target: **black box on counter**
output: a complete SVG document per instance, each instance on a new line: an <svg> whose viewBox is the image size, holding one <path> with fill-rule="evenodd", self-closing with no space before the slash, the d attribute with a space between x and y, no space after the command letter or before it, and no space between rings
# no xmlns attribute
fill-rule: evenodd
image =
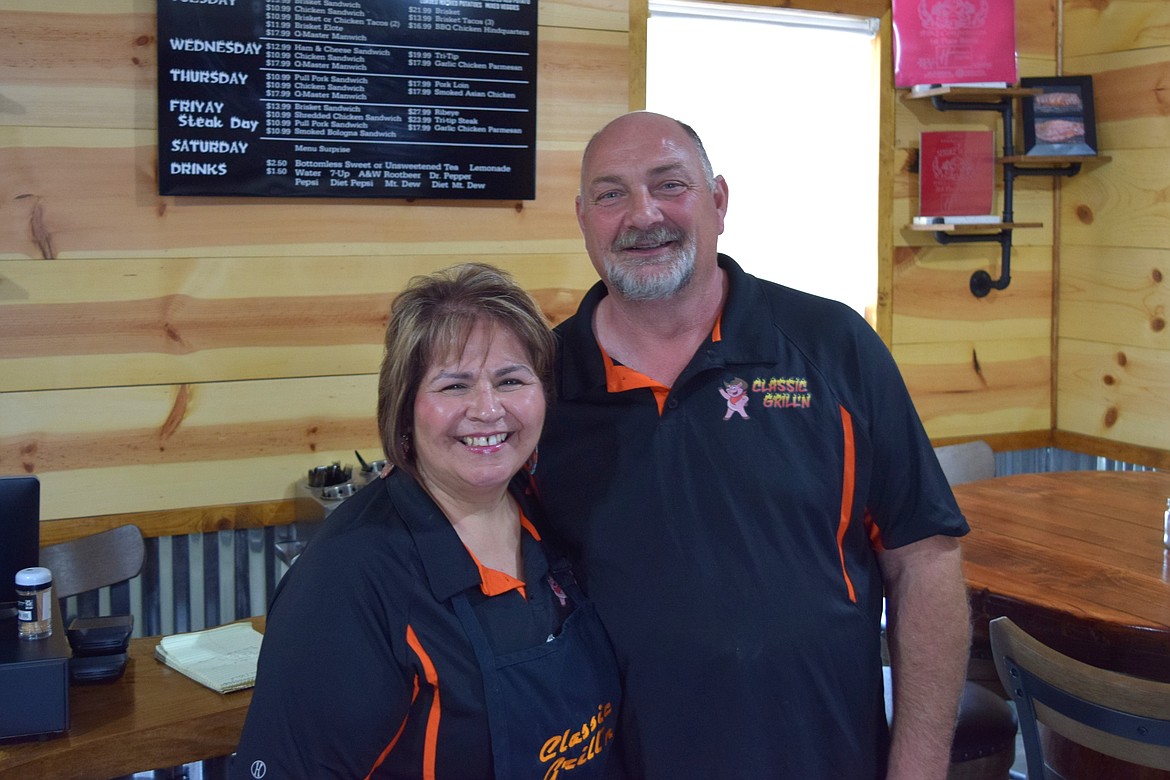
<svg viewBox="0 0 1170 780"><path fill-rule="evenodd" d="M35 641L18 638L16 617L0 619L0 699L0 741L49 736L67 731L69 727L70 646L58 610L54 609L52 635Z"/></svg>

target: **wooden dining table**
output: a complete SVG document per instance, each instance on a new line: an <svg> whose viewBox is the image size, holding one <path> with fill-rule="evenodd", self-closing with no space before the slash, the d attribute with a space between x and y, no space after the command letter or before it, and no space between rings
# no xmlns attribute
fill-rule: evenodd
<svg viewBox="0 0 1170 780"><path fill-rule="evenodd" d="M1004 614L1041 641L1085 663L1170 683L1170 559L1163 543L1164 517L1170 492L1170 472L1075 471L1016 475L957 485L953 492L972 530L962 541L963 565L974 617L975 654L988 653L987 623ZM1110 777L1109 770L1090 764L1075 750L1054 742L1056 763L1074 763L1070 777ZM1165 777L1170 775L1127 770L1125 777Z"/></svg>
<svg viewBox="0 0 1170 780"><path fill-rule="evenodd" d="M251 699L251 689L220 695L156 660L153 655L160 636L131 639L128 665L122 676L114 681L71 685L69 694L70 726L65 734L34 740L0 744L0 777L24 780L103 780L133 773L226 756L235 751ZM264 618L252 619L253 626L263 631Z"/></svg>

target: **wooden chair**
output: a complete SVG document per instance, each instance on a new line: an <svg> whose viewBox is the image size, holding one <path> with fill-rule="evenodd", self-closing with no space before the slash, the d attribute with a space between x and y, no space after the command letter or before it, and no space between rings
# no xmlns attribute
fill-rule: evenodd
<svg viewBox="0 0 1170 780"><path fill-rule="evenodd" d="M62 604L66 598L128 580L138 575L143 565L145 549L142 533L137 526L128 524L84 537L41 547L39 556L40 564L52 571L54 594Z"/></svg>
<svg viewBox="0 0 1170 780"><path fill-rule="evenodd" d="M1017 705L1030 780L1047 780L1058 776L1047 766L1039 733L1039 723L1066 739L1112 758L1161 770L1170 770L1170 683L1156 682L1091 666L1064 655L1032 637L1004 616L990 621L991 647L1003 685Z"/></svg>

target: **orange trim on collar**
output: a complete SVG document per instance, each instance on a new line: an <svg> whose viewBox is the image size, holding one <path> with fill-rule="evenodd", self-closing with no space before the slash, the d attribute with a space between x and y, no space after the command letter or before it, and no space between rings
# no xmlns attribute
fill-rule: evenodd
<svg viewBox="0 0 1170 780"><path fill-rule="evenodd" d="M598 347L602 355L605 372L607 391L613 393L642 388L649 388L653 393L660 415L662 414L670 388L642 373L630 367L615 363L598 340ZM722 342L721 329L722 310L720 310L710 337L712 343Z"/></svg>
<svg viewBox="0 0 1170 780"><path fill-rule="evenodd" d="M481 583L480 587L483 593L489 597L501 595L512 590L517 590L522 596L526 598L525 586L523 581L501 571L483 566L477 558L472 554L481 578Z"/></svg>
<svg viewBox="0 0 1170 780"><path fill-rule="evenodd" d="M512 590L517 590L522 597L526 598L526 590L524 581L516 578L504 572L484 566L471 550L465 547L475 563L481 579L481 592L490 597L504 594ZM519 511L519 519L521 528L528 532L535 540L540 541L540 535L522 511Z"/></svg>
<svg viewBox="0 0 1170 780"><path fill-rule="evenodd" d="M541 537L539 533L522 511L520 511L519 516L521 527L525 530L537 541L542 541Z"/></svg>
<svg viewBox="0 0 1170 780"><path fill-rule="evenodd" d="M663 411L665 402L669 392L669 388L644 374L627 366L616 364L600 344L597 344L601 352L605 369L607 391L613 393L642 388L648 388L652 390L660 416Z"/></svg>

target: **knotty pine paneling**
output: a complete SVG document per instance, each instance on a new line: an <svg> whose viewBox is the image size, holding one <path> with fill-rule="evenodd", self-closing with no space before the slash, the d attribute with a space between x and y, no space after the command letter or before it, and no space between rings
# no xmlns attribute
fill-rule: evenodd
<svg viewBox="0 0 1170 780"><path fill-rule="evenodd" d="M1064 16L1064 44L1066 57L1073 57L1085 54L1105 53L1170 46L1170 5L1163 0L1063 0Z"/></svg>
<svg viewBox="0 0 1170 780"><path fill-rule="evenodd" d="M1051 247L1017 247L1013 250L1010 286L979 299L969 293L969 279L974 271L985 270L996 278L1000 275L1000 251L997 244L967 244L946 246L896 248L894 269L897 303L893 319L895 343L899 345L980 340L1007 341L1018 338L1032 340L1050 338L1052 323L1051 289L1052 285Z"/></svg>
<svg viewBox="0 0 1170 780"><path fill-rule="evenodd" d="M154 1L98 0L80 5L62 0L0 0L0 270L0 473L35 473L43 479L45 519L278 500L290 497L296 480L315 464L380 455L374 421L375 385L388 304L411 276L462 261L483 260L506 267L536 297L552 323L567 317L596 276L585 255L573 211L580 153L592 131L628 108L626 9L622 0L547 2L540 6L536 199L524 202L159 197L156 186Z"/></svg>
<svg viewBox="0 0 1170 780"><path fill-rule="evenodd" d="M997 144L1001 138L999 127L998 113L994 111L937 111L929 98L910 98L906 90L898 90L898 98L895 102L895 147L904 153L911 150L916 152L920 142L920 133L925 130L949 131L956 130L992 130L996 135Z"/></svg>
<svg viewBox="0 0 1170 780"><path fill-rule="evenodd" d="M1014 338L1007 340L979 340L913 344L895 344L893 352L908 386L912 387L917 410L931 438L972 437L1050 428L1050 340L1046 338Z"/></svg>
<svg viewBox="0 0 1170 780"><path fill-rule="evenodd" d="M311 467L336 460L353 463L352 450L361 449L367 461L381 456L374 418L382 320L364 330L376 343L345 348L328 345L283 349L263 344L211 352L214 359L191 360L190 372L205 379L179 385L145 384L161 377L141 376L144 364L175 368L140 354L64 356L42 374L51 378L53 368L80 384L91 366L90 385L67 390L38 389L33 392L0 392L0 473L37 473L45 483L42 517L51 518L290 498L295 480ZM567 289L539 288L533 291L551 321L560 321L575 308L579 295ZM206 381L210 369L229 364L233 359L246 374L296 377L247 381ZM37 364L35 359L0 361L5 379ZM316 359L318 371L343 358L348 362L332 376L310 376ZM277 318L262 310L254 313L268 330ZM102 377L122 382L123 386L92 387ZM308 341L318 329L312 321L302 322ZM208 320L204 325L231 330L231 324ZM532 274L536 283L549 274L546 268ZM345 339L361 331L339 329Z"/></svg>
<svg viewBox="0 0 1170 780"><path fill-rule="evenodd" d="M1059 430L1130 444L1164 450L1168 449L1170 410L1170 350L1061 338L1059 342L1057 424Z"/></svg>
<svg viewBox="0 0 1170 780"><path fill-rule="evenodd" d="M1068 38L1067 72L1092 74L1100 151L1111 159L1086 165L1083 173L1062 185L1056 417L1058 430L1102 441L1163 451L1170 449L1170 337L1166 333L1167 305L1170 301L1165 276L1170 270L1170 162L1170 125L1164 85L1170 76L1170 5L1154 2L1117 2L1094 4L1076 2L1068 7L1067 20L1082 28ZM1096 24L1092 36L1082 27Z"/></svg>
<svg viewBox="0 0 1170 780"><path fill-rule="evenodd" d="M1110 155L1114 151L1124 149L1165 149L1170 146L1170 123L1166 118L1170 110L1165 92L1170 79L1170 58L1167 47L1155 48L1070 58L1065 62L1068 74L1091 74L1093 78L1095 113L1099 146L1102 154Z"/></svg>
<svg viewBox="0 0 1170 780"><path fill-rule="evenodd" d="M1063 338L1117 345L1129 345L1165 352L1164 359L1170 362L1170 329L1166 326L1170 313L1170 248L1138 248L1067 246L1062 249L1060 300L1060 331ZM1170 437L1170 422L1166 432Z"/></svg>
<svg viewBox="0 0 1170 780"><path fill-rule="evenodd" d="M551 151L572 151L577 157L592 134L613 118L628 111L628 72L626 58L628 36L624 29L581 30L546 27L542 25L539 32L538 51L538 139L541 148ZM573 192L578 188L574 179Z"/></svg>
<svg viewBox="0 0 1170 780"><path fill-rule="evenodd" d="M1061 243L1068 246L1080 245L1104 247L1170 247L1170 167L1167 163L1167 151L1163 149L1121 149L1107 151L1111 159L1107 162L1086 164L1086 174L1073 177L1063 184L1061 196Z"/></svg>
<svg viewBox="0 0 1170 780"><path fill-rule="evenodd" d="M14 337L0 343L0 473L37 472L45 482L47 519L287 498L301 472L319 463L378 453L372 408L385 305L410 275L469 258L500 262L537 296L550 320L562 319L593 280L572 211L580 152L590 134L628 105L627 4L622 0L579 0L541 3L538 100L538 198L526 203L483 203L160 197L156 194L154 0L0 0L0 290L0 328ZM968 293L965 280L976 266L998 272L998 246L940 247L927 235L902 231L916 205L916 180L902 170L889 217L898 257L890 293L894 314L894 350L933 437L962 437L1048 429L1049 341L1043 326L1052 302L1041 293L1051 275L1051 183L1025 178L1017 191L1017 219L1046 223L1042 229L1017 232L1012 287L979 302ZM1023 75L1055 73L1055 12L1049 0L1018 0L1017 46ZM922 128L987 123L988 117L922 112L895 100L895 159L904 159Z"/></svg>
<svg viewBox="0 0 1170 780"><path fill-rule="evenodd" d="M451 263L481 259L478 255L447 256L106 259L59 261L0 261L0 391L243 380L247 379L370 373L377 370L390 302L411 277ZM523 278L551 322L560 322L575 309L581 291L596 279L591 266L581 254L564 255L492 255L489 260Z"/></svg>
<svg viewBox="0 0 1170 780"><path fill-rule="evenodd" d="M42 546L63 542L111 529L129 523L138 525L146 538L287 525L298 520L298 501L293 499L278 499L264 502L208 505L157 510L147 512L111 513L46 521L41 524L40 542Z"/></svg>
<svg viewBox="0 0 1170 780"><path fill-rule="evenodd" d="M628 28L627 3L623 0L543 0L538 5L538 19L541 26L588 30L599 30L625 33Z"/></svg>
<svg viewBox="0 0 1170 780"><path fill-rule="evenodd" d="M407 253L460 253L491 244L530 242L527 252L575 252L581 247L571 201L577 189L580 151L594 129L625 109L624 34L541 28L538 114L537 199L523 203L384 200L207 198L158 197L153 115L146 130L44 128L0 125L0 202L11 208L0 209L0 258L61 257L97 254L176 254L189 247L193 254L387 254L385 244L405 245ZM35 107L21 106L21 113L35 113ZM82 106L73 116L86 117Z"/></svg>
<svg viewBox="0 0 1170 780"><path fill-rule="evenodd" d="M1031 75L1028 69L1028 61L1035 60L1054 61L1058 51L1056 4L1063 0L1015 0L1016 16L1016 45L1018 70L1021 75Z"/></svg>
<svg viewBox="0 0 1170 780"><path fill-rule="evenodd" d="M108 130L80 145L70 144L71 136L93 136L91 130L62 130L40 133L32 128L0 130L0 203L0 258L65 258L107 256L166 256L462 254L479 250L490 252L567 252L582 248L572 204L577 187L580 150L537 151L537 200L489 203L389 200L164 197L157 195L156 148L144 131Z"/></svg>
<svg viewBox="0 0 1170 780"><path fill-rule="evenodd" d="M358 435L368 440L374 404L376 377L372 374L353 377L322 377L231 383L75 389L0 394L0 415L8 421L0 450L0 464L6 470L75 470L89 467L187 462L192 459L245 458L303 448L307 452L345 448L347 438ZM105 451L114 442L116 451Z"/></svg>
<svg viewBox="0 0 1170 780"><path fill-rule="evenodd" d="M1001 250L998 243L940 245L931 233L907 229L918 208L917 147L923 130L992 129L1000 146L1004 134L998 111L937 111L928 100L907 98L901 93L895 103L895 137L892 218L894 251L892 290L892 349L929 434L933 439L964 438L1050 429L1051 423L1051 366L1053 210L1053 182L1047 177L1019 177L1014 190L1014 220L1042 224L1040 228L1014 230L1010 287L980 299L969 293L970 274L980 268L1000 278ZM1045 75L1055 72L1055 11L1046 3L1026 0L1017 4L1018 67L1021 75ZM1002 210L1002 174L997 176L996 210Z"/></svg>
<svg viewBox="0 0 1170 780"><path fill-rule="evenodd" d="M0 473L36 473L43 478L42 518L50 518L264 500L292 496L294 482L312 466L339 460L353 464L353 449L360 449L367 460L380 454L375 421L376 375L364 375L159 386L120 387L0 394Z"/></svg>
<svg viewBox="0 0 1170 780"><path fill-rule="evenodd" d="M193 299L216 298L229 301L262 297L297 298L309 292L326 297L397 291L414 275L432 270L437 260L450 264L480 260L482 254L465 255L398 255L394 257L227 257L99 258L53 262L31 261L0 261L0 300L17 311L24 305L78 305L91 302L128 302L180 293ZM525 277L526 284L536 295L567 280L577 285L590 284L597 278L583 252L563 255L492 253L491 260ZM550 318L559 321L552 311L546 311Z"/></svg>

